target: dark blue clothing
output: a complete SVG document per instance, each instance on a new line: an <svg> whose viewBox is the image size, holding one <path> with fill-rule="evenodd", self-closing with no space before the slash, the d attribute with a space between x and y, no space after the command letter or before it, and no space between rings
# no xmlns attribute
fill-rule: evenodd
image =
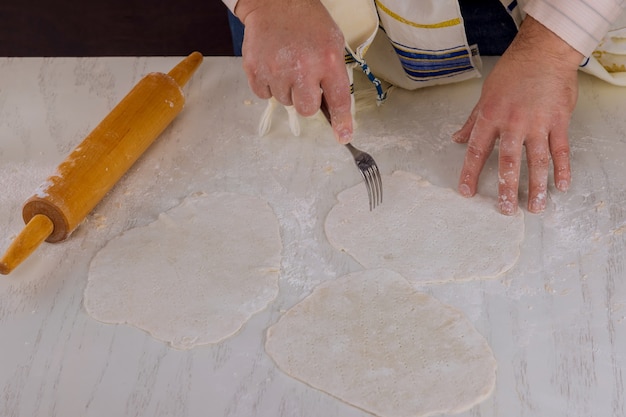
<svg viewBox="0 0 626 417"><path fill-rule="evenodd" d="M459 0L459 3L464 23L469 45L477 44L480 55L487 56L499 56L506 50L517 33L517 29L513 20L499 0Z"/></svg>
<svg viewBox="0 0 626 417"><path fill-rule="evenodd" d="M242 46L244 31L244 26L236 16L229 10L228 13L229 24L230 28L233 46L234 56L241 56L242 54L241 50Z"/></svg>

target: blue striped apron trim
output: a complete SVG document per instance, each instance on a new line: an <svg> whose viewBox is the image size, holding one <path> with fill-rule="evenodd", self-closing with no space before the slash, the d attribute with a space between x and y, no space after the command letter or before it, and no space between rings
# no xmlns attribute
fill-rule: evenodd
<svg viewBox="0 0 626 417"><path fill-rule="evenodd" d="M451 77L474 69L470 57L470 53L465 46L459 46L443 50L423 50L412 48L393 42L393 46L400 60L402 66L404 70L411 79L415 81L426 81L437 78L442 78Z"/></svg>

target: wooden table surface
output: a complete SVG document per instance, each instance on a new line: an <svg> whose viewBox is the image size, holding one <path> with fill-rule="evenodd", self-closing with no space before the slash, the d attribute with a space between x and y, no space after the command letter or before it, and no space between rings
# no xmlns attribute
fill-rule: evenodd
<svg viewBox="0 0 626 417"><path fill-rule="evenodd" d="M0 415L4 417L69 416L364 417L370 415L293 379L278 370L263 348L266 328L320 283L362 268L348 256L333 249L324 237L323 224L338 192L361 181L346 149L336 144L328 127L319 119L302 120L302 136L291 136L283 109L276 110L270 135L259 139L256 128L265 104L250 93L239 58L208 57L185 89L188 98L185 110L65 243L45 244L11 275L0 278ZM626 322L626 91L581 74L579 100L570 129L574 178L568 193L552 191L545 214L525 216L526 234L517 266L497 279L459 284L425 286L418 288L463 311L491 345L498 362L497 386L491 397L461 417L625 416ZM149 223L190 194L200 191L229 191L256 195L268 201L279 221L284 245L279 295L269 307L246 323L239 333L221 343L183 351L172 349L144 332L125 325L104 325L87 315L82 304L90 260L109 241L126 230ZM179 59L173 58L0 58L0 250L22 229L21 204L143 75L152 71L168 71ZM449 137L464 122L480 93L481 79L458 84L411 92L396 90L382 107L365 106L359 113L355 144L373 154L384 174L400 170L416 173L438 186L455 188L465 149ZM495 199L497 159L491 158L481 179L480 192ZM487 71L495 60L486 58Z"/></svg>

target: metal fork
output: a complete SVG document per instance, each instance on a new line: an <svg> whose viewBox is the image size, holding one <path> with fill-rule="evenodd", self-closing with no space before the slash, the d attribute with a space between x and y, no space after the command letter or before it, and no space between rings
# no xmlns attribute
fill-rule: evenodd
<svg viewBox="0 0 626 417"><path fill-rule="evenodd" d="M381 175L374 159L367 153L356 148L349 143L345 145L351 153L360 172L364 180L368 194L370 212L378 205L382 203L383 196Z"/></svg>
<svg viewBox="0 0 626 417"><path fill-rule="evenodd" d="M371 155L358 149L349 143L345 145L345 146L351 153L358 168L365 182L368 195L370 212L378 205L382 203L383 195L381 174L376 163ZM322 102L320 108L322 112L330 124L332 124L330 114L324 97L322 95Z"/></svg>

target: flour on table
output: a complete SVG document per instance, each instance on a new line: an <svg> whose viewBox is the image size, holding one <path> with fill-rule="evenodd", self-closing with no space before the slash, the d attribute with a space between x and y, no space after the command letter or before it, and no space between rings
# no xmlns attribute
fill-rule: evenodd
<svg viewBox="0 0 626 417"><path fill-rule="evenodd" d="M187 198L178 206L160 215L156 221L146 226L130 230L108 243L96 256L90 266L88 283L85 292L84 304L88 313L97 320L108 323L126 323L144 330L154 337L180 349L188 349L196 345L216 343L236 333L251 316L265 308L277 295L281 252L282 248L277 219L268 204L258 198L231 193L218 192L207 195L199 195Z"/></svg>
<svg viewBox="0 0 626 417"><path fill-rule="evenodd" d="M486 399L494 389L496 376L496 363L489 345L461 312L423 293L416 292L404 278L391 270L375 269L350 274L319 286L309 296L289 310L267 332L266 351L285 373L354 406L381 417L420 416L464 411Z"/></svg>
<svg viewBox="0 0 626 417"><path fill-rule="evenodd" d="M367 268L386 268L396 271L414 283L434 283L464 281L497 277L514 266L519 256L520 246L524 236L524 223L522 211L513 216L504 216L497 212L493 200L478 195L468 199L459 195L456 191L435 186L415 175L399 171L383 178L384 203L370 212L365 187L363 182L340 193L337 204L330 210L325 223L325 231L330 243L336 248L346 252Z"/></svg>

